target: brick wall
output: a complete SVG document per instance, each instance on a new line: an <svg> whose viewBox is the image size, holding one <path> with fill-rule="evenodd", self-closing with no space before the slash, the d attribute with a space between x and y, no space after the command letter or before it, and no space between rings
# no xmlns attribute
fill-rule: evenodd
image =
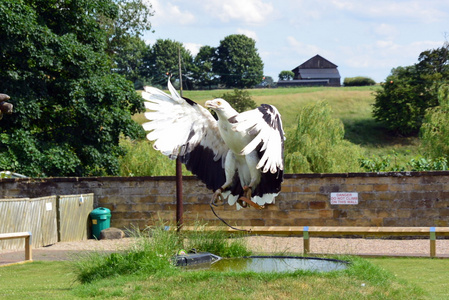
<svg viewBox="0 0 449 300"><path fill-rule="evenodd" d="M216 208L217 214L232 225L273 226L441 226L449 226L449 172L439 172L352 173L332 174L293 174L286 175L281 194L277 197L276 203L261 210L249 208L236 211L234 207L224 206ZM128 228L133 225L143 228L156 222L160 219L174 222L176 213L175 182L174 177L91 177L85 178L0 179L0 198L27 197L33 198L42 196L95 193L94 207L108 207L112 211L111 227ZM198 219L206 221L209 225L220 224L210 209L209 204L212 193L204 185L193 177L185 177L183 183L184 205L184 223L190 223ZM358 205L330 205L330 194L336 192L342 193L347 192L358 193Z"/></svg>

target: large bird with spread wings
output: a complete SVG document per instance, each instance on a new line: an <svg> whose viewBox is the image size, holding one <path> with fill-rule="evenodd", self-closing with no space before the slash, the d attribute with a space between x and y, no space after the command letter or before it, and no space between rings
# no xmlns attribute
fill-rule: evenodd
<svg viewBox="0 0 449 300"><path fill-rule="evenodd" d="M285 139L280 114L274 106L263 104L256 109L240 113L234 109L223 99L210 100L205 103L206 107L216 112L218 119L217 121L208 110L189 99L181 97L168 80L168 87L171 95L152 87L146 87L142 95L145 101L145 106L149 111L144 114L150 122L144 123L143 127L146 131L150 131L147 136L150 141L154 141L154 148L172 159L180 158L181 162L213 191L213 203L227 200L230 206L236 204L237 209L250 205L259 208L267 204L274 203L275 197L279 194L283 176L283 148Z"/></svg>

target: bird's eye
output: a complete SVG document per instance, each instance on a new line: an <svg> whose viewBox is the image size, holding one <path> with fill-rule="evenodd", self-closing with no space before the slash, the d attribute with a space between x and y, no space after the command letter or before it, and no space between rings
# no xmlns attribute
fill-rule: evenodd
<svg viewBox="0 0 449 300"><path fill-rule="evenodd" d="M220 106L222 105L221 101L217 101L217 105Z"/></svg>

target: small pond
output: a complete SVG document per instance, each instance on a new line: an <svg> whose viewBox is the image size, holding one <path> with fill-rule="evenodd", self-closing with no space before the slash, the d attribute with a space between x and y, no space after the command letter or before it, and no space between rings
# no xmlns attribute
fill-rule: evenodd
<svg viewBox="0 0 449 300"><path fill-rule="evenodd" d="M251 256L251 257L227 259L223 259L211 264L210 269L220 271L241 271L264 272L292 272L298 270L305 270L321 272L328 272L346 269L350 263L344 261L329 259L309 257L276 256Z"/></svg>
<svg viewBox="0 0 449 300"><path fill-rule="evenodd" d="M177 257L177 265L185 267L188 269L206 269L218 271L230 271L271 272L292 272L298 270L306 270L320 272L326 272L342 270L346 269L350 264L349 262L333 259L310 257L280 256L255 256L227 259L223 259L215 255L208 253L184 255Z"/></svg>

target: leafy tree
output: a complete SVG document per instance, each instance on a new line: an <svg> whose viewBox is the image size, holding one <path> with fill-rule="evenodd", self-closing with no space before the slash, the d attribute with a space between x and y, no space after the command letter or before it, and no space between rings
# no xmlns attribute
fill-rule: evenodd
<svg viewBox="0 0 449 300"><path fill-rule="evenodd" d="M279 80L291 80L293 79L295 74L294 73L294 72L286 70L282 71L278 74Z"/></svg>
<svg viewBox="0 0 449 300"><path fill-rule="evenodd" d="M151 4L142 0L114 0L117 6L117 16L113 18L109 18L104 16L101 19L101 25L108 32L107 47L107 52L112 58L115 63L114 71L124 76L135 83L138 88L142 88L145 79L140 77L140 71L143 61L143 55L146 47L145 43L141 38L144 32L151 30L151 24L149 19L154 15Z"/></svg>
<svg viewBox="0 0 449 300"><path fill-rule="evenodd" d="M142 135L143 131L131 118L132 114L143 110L141 98L136 94L132 84L121 76L110 72L112 63L106 52L108 35L99 21L103 18L113 19L117 18L117 5L111 0L46 1L40 0L5 0L0 2L0 14L2 18L0 25L0 90L10 95L15 109L14 114L3 118L0 130L0 169L13 171L31 176L77 176L118 174L118 157L124 153L118 142L121 135L136 137Z"/></svg>
<svg viewBox="0 0 449 300"><path fill-rule="evenodd" d="M436 49L430 50L425 51L420 54L418 60L419 61L416 67L421 78L427 89L429 89L433 97L437 98L439 93L442 86L446 85L449 80L449 43L447 42L441 47Z"/></svg>
<svg viewBox="0 0 449 300"><path fill-rule="evenodd" d="M146 46L145 42L138 37L133 37L128 39L126 43L122 45L119 52L113 57L115 64L114 71L123 76L127 79L133 82L136 89L142 89L146 83L146 79L141 75L141 70L143 67L143 56L146 50Z"/></svg>
<svg viewBox="0 0 449 300"><path fill-rule="evenodd" d="M344 127L342 121L332 117L332 111L328 104L323 101L313 105L308 105L301 110L298 116L296 129L287 132L285 146L285 167L287 173L322 173L345 172L356 172L360 170L358 159L362 156L360 147L344 140Z"/></svg>
<svg viewBox="0 0 449 300"><path fill-rule="evenodd" d="M436 106L438 103L438 93L439 87L449 81L449 71L448 67L449 59L449 47L447 43L443 47L436 49L422 52L419 57L419 63L412 66L395 68L387 78L385 83L382 84L382 89L376 92L373 115L376 120L384 123L388 128L394 132L405 135L412 135L418 133L427 108Z"/></svg>
<svg viewBox="0 0 449 300"><path fill-rule="evenodd" d="M183 84L186 84L190 88L192 88L189 78L191 76L190 71L193 67L193 59L190 51L186 50L180 42L173 41L169 39L158 39L155 44L150 47L148 47L144 56L144 68L141 73L145 77L150 78L153 85L166 86L167 79L167 75L170 74L175 78L179 78L179 51L181 55L182 71L184 76L183 79Z"/></svg>
<svg viewBox="0 0 449 300"><path fill-rule="evenodd" d="M218 84L218 78L213 71L213 61L216 49L212 47L208 46L202 46L193 61L194 69L192 77L196 86L200 88L207 88L211 89L212 85Z"/></svg>
<svg viewBox="0 0 449 300"><path fill-rule="evenodd" d="M255 40L244 35L230 35L221 40L218 48L216 49L215 58L213 62L213 69L216 74L220 76L220 82L228 87L243 88L248 87L252 87L261 82L263 77L263 63L259 55L255 46Z"/></svg>
<svg viewBox="0 0 449 300"><path fill-rule="evenodd" d="M400 67L393 69L391 74L387 77L386 82L381 84L382 88L375 93L375 101L373 111L373 115L376 120L384 123L389 130L404 135L413 135L417 133L422 123L425 111L428 107L435 106L437 101L423 83L415 66L409 66L407 67Z"/></svg>
<svg viewBox="0 0 449 300"><path fill-rule="evenodd" d="M272 77L270 76L265 76L264 80L263 81L263 85L266 87L273 87L271 86L275 85L275 83Z"/></svg>
<svg viewBox="0 0 449 300"><path fill-rule="evenodd" d="M445 85L440 87L438 96L439 106L434 107L427 110L424 121L422 125L420 133L421 135L422 146L427 156L433 159L438 159L444 157L449 159L449 85Z"/></svg>

